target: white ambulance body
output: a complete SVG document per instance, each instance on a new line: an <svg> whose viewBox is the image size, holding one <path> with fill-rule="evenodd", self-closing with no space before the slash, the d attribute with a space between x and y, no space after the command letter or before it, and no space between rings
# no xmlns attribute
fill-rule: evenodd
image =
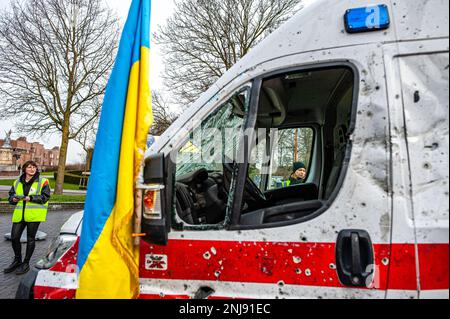
<svg viewBox="0 0 450 319"><path fill-rule="evenodd" d="M309 1L295 16L268 37L243 58L194 103L152 146L147 155L147 163L143 178L146 184L142 232L148 235L140 241L141 298L448 298L449 189L448 164L449 129L448 109L449 41L448 0L382 0L378 1L358 0L332 1ZM29 284L35 298L56 298L73 297L76 287L76 255L78 230L71 235L70 243L54 261L30 274ZM261 164L244 156L242 161L219 155L219 163L206 160L204 154L214 157L222 147L222 154L257 154L255 145L241 143L239 132L245 129L268 160ZM306 164L308 173L305 183L286 185L291 173L289 165L301 161ZM375 29L369 21L359 25L361 17L375 21ZM210 132L195 139L197 131ZM74 225L79 228L81 214Z"/></svg>

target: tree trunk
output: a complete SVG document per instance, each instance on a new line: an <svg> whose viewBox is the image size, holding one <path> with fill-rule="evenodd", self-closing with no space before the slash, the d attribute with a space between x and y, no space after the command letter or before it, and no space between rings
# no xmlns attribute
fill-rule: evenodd
<svg viewBox="0 0 450 319"><path fill-rule="evenodd" d="M65 169L66 162L68 149L69 139L69 125L70 121L66 118L64 122L64 126L63 128L61 144L59 157L57 177L54 194L58 195L62 195L63 193L63 189Z"/></svg>
<svg viewBox="0 0 450 319"><path fill-rule="evenodd" d="M295 129L294 146L294 162L298 162L298 136L299 138L298 133L298 129Z"/></svg>

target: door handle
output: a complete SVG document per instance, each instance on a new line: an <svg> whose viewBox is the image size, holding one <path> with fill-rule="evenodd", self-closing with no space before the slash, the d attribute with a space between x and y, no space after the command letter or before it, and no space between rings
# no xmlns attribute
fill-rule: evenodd
<svg viewBox="0 0 450 319"><path fill-rule="evenodd" d="M362 287L366 286L368 278L373 274L374 268L373 246L369 234L363 230L344 230L339 233L336 246L336 266L339 279L343 285L353 287Z"/></svg>

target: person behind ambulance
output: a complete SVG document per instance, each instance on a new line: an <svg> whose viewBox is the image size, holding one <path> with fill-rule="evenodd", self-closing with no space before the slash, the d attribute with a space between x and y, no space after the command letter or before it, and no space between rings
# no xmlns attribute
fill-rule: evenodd
<svg viewBox="0 0 450 319"><path fill-rule="evenodd" d="M8 268L4 269L4 273L11 273L15 270L17 275L25 274L30 270L29 263L35 248L35 239L40 223L46 221L48 206L48 202L50 198L50 191L49 181L45 178L41 177L36 163L32 161L28 161L22 167L22 174L19 179L15 181L9 192L9 203L16 206L12 218L12 229L11 234L12 246L15 256L14 260ZM27 228L27 242L25 258L22 260L21 244L20 239L25 228Z"/></svg>
<svg viewBox="0 0 450 319"><path fill-rule="evenodd" d="M288 181L283 182L283 187L293 186L295 185L304 184L306 181L306 177L307 173L306 166L303 162L294 162L293 167L293 172L290 176Z"/></svg>

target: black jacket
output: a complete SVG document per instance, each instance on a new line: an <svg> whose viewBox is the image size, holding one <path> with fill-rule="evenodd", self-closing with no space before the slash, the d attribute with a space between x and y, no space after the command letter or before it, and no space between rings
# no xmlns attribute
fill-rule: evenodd
<svg viewBox="0 0 450 319"><path fill-rule="evenodd" d="M31 202L38 204L45 204L49 201L51 192L50 186L48 184L44 186L43 186L41 191L41 195L38 195L30 196ZM40 175L39 173L36 173L34 177L27 183L25 181L25 174L21 175L20 180L21 183L23 184L24 196L28 196L31 187L34 182L39 179ZM14 203L13 200L15 193L14 185L10 188L9 195L9 203L12 205L17 205L17 203ZM24 208L25 210L26 203L24 203Z"/></svg>
<svg viewBox="0 0 450 319"><path fill-rule="evenodd" d="M302 184L306 183L305 182L305 180L303 179L297 179L295 178L291 175L289 179L290 181L290 186Z"/></svg>

